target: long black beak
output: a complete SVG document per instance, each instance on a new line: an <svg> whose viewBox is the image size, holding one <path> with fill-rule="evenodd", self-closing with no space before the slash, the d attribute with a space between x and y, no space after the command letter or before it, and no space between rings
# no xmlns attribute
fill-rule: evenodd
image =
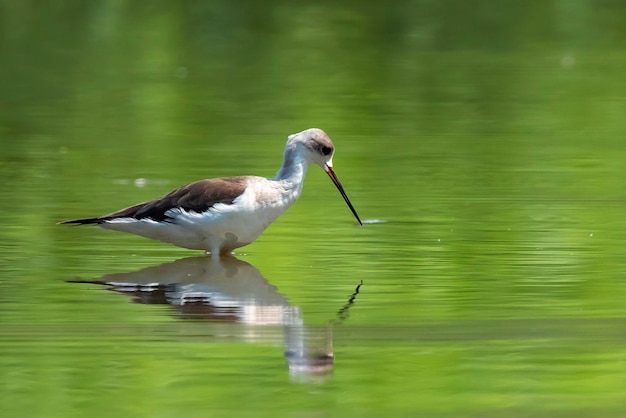
<svg viewBox="0 0 626 418"><path fill-rule="evenodd" d="M357 213L344 190L342 185L336 175L331 166L325 165L324 168L326 172L329 176L341 194L350 209L356 218L360 225L363 225Z"/></svg>

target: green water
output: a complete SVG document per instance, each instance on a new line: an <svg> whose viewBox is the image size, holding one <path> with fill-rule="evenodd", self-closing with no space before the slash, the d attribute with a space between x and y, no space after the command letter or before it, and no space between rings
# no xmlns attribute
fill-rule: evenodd
<svg viewBox="0 0 626 418"><path fill-rule="evenodd" d="M626 56L625 5L614 1L487 2L429 1L337 5L331 2L28 2L0 0L0 208L3 220L0 240L0 405L4 416L55 417L114 416L576 416L626 416L626 216ZM201 178L246 174L273 176L279 167L286 136L310 127L324 128L336 143L335 169L365 225L360 228L325 173L312 166L300 201L271 226L259 240L219 263L200 254L133 236L92 228L55 225L60 220L99 215L159 196L180 185Z"/></svg>

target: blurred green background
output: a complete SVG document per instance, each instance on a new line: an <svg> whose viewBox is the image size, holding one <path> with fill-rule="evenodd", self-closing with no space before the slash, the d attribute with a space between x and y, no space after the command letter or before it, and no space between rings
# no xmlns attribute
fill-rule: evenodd
<svg viewBox="0 0 626 418"><path fill-rule="evenodd" d="M0 209L4 219L0 242L0 404L8 416L247 416L262 412L273 415L578 416L616 416L625 415L626 312L624 191L626 187L626 3L612 0L502 1L289 2L285 1L0 1ZM56 226L60 220L99 215L159 196L180 185L201 178L248 174L271 177L279 168L286 136L310 127L324 128L336 144L335 168L360 216L370 222L360 228L323 172L312 166L301 199L256 242L235 252L302 312L305 325L324 331L362 279L363 285L345 320L334 327L335 374L320 385L296 384L290 379L283 351L282 328L184 319L169 307L128 303L130 299L93 285L65 283L67 279L97 280L104 274L129 272L198 254L137 237L89 228Z"/></svg>

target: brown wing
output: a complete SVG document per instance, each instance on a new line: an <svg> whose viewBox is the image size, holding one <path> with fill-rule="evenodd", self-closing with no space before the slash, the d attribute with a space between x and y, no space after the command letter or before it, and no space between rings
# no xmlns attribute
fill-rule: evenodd
<svg viewBox="0 0 626 418"><path fill-rule="evenodd" d="M204 212L217 203L230 204L246 190L246 177L234 177L202 180L179 187L161 198L138 204L98 218L88 218L62 222L63 223L86 224L101 223L118 218L151 219L157 221L166 221L170 219L166 214L168 210L178 208L195 212Z"/></svg>

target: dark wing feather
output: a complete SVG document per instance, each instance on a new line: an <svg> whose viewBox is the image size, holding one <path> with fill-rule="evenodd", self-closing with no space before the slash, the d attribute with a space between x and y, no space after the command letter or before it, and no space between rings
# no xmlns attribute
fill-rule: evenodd
<svg viewBox="0 0 626 418"><path fill-rule="evenodd" d="M187 211L204 212L217 203L230 204L246 190L246 177L230 177L224 178L202 180L179 187L161 198L138 204L98 218L89 218L60 222L64 224L96 224L119 218L151 219L157 221L166 221L170 219L165 215L169 209L180 208Z"/></svg>

